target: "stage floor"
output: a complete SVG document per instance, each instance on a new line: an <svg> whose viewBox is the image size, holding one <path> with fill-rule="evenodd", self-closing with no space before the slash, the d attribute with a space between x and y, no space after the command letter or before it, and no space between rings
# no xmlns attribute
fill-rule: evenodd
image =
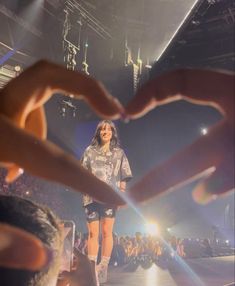
<svg viewBox="0 0 235 286"><path fill-rule="evenodd" d="M154 264L149 269L145 270L139 265L135 272L128 272L122 268L111 268L109 272L109 282L103 285L110 286L157 286L155 285L162 286L221 286L235 282L234 273L234 256L223 257L205 258L184 260L180 263L176 262L167 270L163 270Z"/></svg>

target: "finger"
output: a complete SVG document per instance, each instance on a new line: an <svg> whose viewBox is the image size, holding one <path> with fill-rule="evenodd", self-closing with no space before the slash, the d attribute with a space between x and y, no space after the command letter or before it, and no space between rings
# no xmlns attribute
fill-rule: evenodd
<svg viewBox="0 0 235 286"><path fill-rule="evenodd" d="M7 183L11 183L12 182L22 175L24 171L24 170L15 164L12 164L12 166L8 168L8 171L5 179Z"/></svg>
<svg viewBox="0 0 235 286"><path fill-rule="evenodd" d="M231 109L233 110L232 103L234 91L234 74L218 71L187 69L181 69L166 73L155 78L145 84L137 93L133 100L128 105L126 109L127 116L131 118L139 117L146 113L157 105L165 104L182 99L186 100L192 103L211 106L219 110L224 115L232 112Z"/></svg>
<svg viewBox="0 0 235 286"><path fill-rule="evenodd" d="M27 232L15 227L4 224L0 224L0 266L3 267L18 269L22 269L34 271L39 270L47 265L51 258L49 253L43 245L39 239Z"/></svg>
<svg viewBox="0 0 235 286"><path fill-rule="evenodd" d="M64 92L67 94L73 94L76 98L85 100L90 106L97 114L110 119L115 119L119 118L121 113L123 113L124 109L118 100L110 95L108 91L105 88L102 83L86 75L86 74L68 70L63 67L53 64L47 62L46 68L52 71L52 75L47 83L50 87L51 86L54 92Z"/></svg>
<svg viewBox="0 0 235 286"><path fill-rule="evenodd" d="M35 135L39 138L44 139L46 138L46 129L47 131L46 122L44 108L40 107L34 110L29 114L25 123L19 122L17 120L15 121L16 125L23 127L21 128L25 127L27 131ZM14 164L11 165L13 166L8 167L8 172L6 178L5 177L6 182L10 183L17 179L17 178L23 174L23 169L18 166ZM26 126L21 126L22 124Z"/></svg>
<svg viewBox="0 0 235 286"><path fill-rule="evenodd" d="M155 98L157 94L157 89L156 87L157 83L153 81L150 81L141 88L136 94L134 98L130 101L125 109L125 110L127 117L133 119L138 118L149 112L149 111L153 109L157 106L157 102Z"/></svg>
<svg viewBox="0 0 235 286"><path fill-rule="evenodd" d="M131 101L126 108L127 117L134 119L142 116L157 106L165 104L182 99L188 93L185 89L185 84L182 83L188 79L184 75L188 73L184 70L176 70L159 76L149 81L138 90L135 96Z"/></svg>
<svg viewBox="0 0 235 286"><path fill-rule="evenodd" d="M94 84L93 90L90 90L88 93L84 94L82 98L86 101L93 110L100 116L108 119L113 120L120 118L121 115L124 114L124 109L123 107L117 98L115 98L108 94L108 93L104 88L102 84L97 82L92 83Z"/></svg>
<svg viewBox="0 0 235 286"><path fill-rule="evenodd" d="M120 103L110 95L100 82L82 73L74 71L68 70L64 67L45 61L40 61L25 71L16 78L11 81L4 89L2 93L3 94L2 99L3 103L0 112L11 118L18 116L26 118L31 111L41 106L55 93L61 92L67 94L72 94L79 99L83 99L89 103L89 104L98 114L111 119L115 119L119 117L123 109Z"/></svg>
<svg viewBox="0 0 235 286"><path fill-rule="evenodd" d="M47 133L47 126L45 113L44 108L45 107L41 106L29 113L25 122L25 129L29 132L34 135L38 138L42 139L46 139Z"/></svg>
<svg viewBox="0 0 235 286"><path fill-rule="evenodd" d="M0 139L0 157L2 162L13 162L27 171L34 175L69 186L79 192L90 195L100 202L109 203L113 205L121 205L125 203L114 190L106 184L98 179L88 171L84 169L78 161L53 144L46 141L42 141L21 129L18 128L14 125L6 118L0 115L0 133L5 135Z"/></svg>
<svg viewBox="0 0 235 286"><path fill-rule="evenodd" d="M224 158L228 158L233 149L230 131L226 123L222 123L209 130L208 136L203 136L194 143L175 155L169 160L154 169L150 172L139 182L130 189L130 196L137 201L142 201L153 197L167 191L174 190L184 184L194 181L199 176L211 173L217 168Z"/></svg>
<svg viewBox="0 0 235 286"><path fill-rule="evenodd" d="M234 167L234 162L230 162L230 164L226 161L217 168L209 177L197 184L193 191L193 197L195 201L201 204L206 204L217 198L218 195L221 195L226 193L226 195L233 191L234 191L235 185L234 187L235 182Z"/></svg>

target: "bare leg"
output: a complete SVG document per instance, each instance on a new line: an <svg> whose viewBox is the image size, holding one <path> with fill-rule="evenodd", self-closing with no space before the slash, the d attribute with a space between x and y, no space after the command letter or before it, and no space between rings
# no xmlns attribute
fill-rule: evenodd
<svg viewBox="0 0 235 286"><path fill-rule="evenodd" d="M99 245L99 221L94 221L89 223L88 224L88 230L89 234L88 239L88 255L89 259L96 262L98 253Z"/></svg>

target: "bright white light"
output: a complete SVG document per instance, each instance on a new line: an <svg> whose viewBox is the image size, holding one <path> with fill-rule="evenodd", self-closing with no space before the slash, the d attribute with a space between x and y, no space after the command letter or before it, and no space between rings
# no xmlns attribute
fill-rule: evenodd
<svg viewBox="0 0 235 286"><path fill-rule="evenodd" d="M159 228L157 224L157 223L150 222L146 224L146 229L147 233L154 236L159 234Z"/></svg>
<svg viewBox="0 0 235 286"><path fill-rule="evenodd" d="M17 65L14 67L14 68L16 72L20 72L21 70L21 66Z"/></svg>
<svg viewBox="0 0 235 286"><path fill-rule="evenodd" d="M175 253L172 251L170 254L172 258L175 257Z"/></svg>
<svg viewBox="0 0 235 286"><path fill-rule="evenodd" d="M187 19L191 12L199 1L200 0L195 0L193 1L188 1L184 3L186 4L187 2L190 4L187 4L192 6L187 8L188 9L188 13L186 10L186 14L184 16L182 15L183 18L176 30L173 32L173 36L172 34L171 36L172 32L167 35L167 37L168 39L170 35L170 39L168 40L167 38L167 42L165 46L165 40L164 43L164 47L158 55L156 59L157 62L161 57L174 38L177 34L180 29ZM191 3L192 2L194 3Z"/></svg>
<svg viewBox="0 0 235 286"><path fill-rule="evenodd" d="M224 241L227 243L225 244L229 244L229 240Z"/></svg>
<svg viewBox="0 0 235 286"><path fill-rule="evenodd" d="M28 191L27 190L25 194L28 195L31 193Z"/></svg>
<svg viewBox="0 0 235 286"><path fill-rule="evenodd" d="M201 128L201 133L202 135L206 135L208 133L208 129L206 128Z"/></svg>
<svg viewBox="0 0 235 286"><path fill-rule="evenodd" d="M171 228L167 228L167 231L170 232L171 230Z"/></svg>
<svg viewBox="0 0 235 286"><path fill-rule="evenodd" d="M159 270L159 268L154 265L146 271L144 271L144 274L146 277L144 285L149 286L156 285L160 285L162 284L161 281L160 282L162 276L159 274L161 274Z"/></svg>
<svg viewBox="0 0 235 286"><path fill-rule="evenodd" d="M146 63L145 68L150 69L152 68L152 66L148 64L147 65Z"/></svg>

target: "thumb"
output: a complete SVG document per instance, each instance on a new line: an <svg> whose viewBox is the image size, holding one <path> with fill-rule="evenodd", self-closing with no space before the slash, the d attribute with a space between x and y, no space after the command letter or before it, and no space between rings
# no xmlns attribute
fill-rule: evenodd
<svg viewBox="0 0 235 286"><path fill-rule="evenodd" d="M47 265L51 261L52 255L50 251L42 244L42 242L33 235L25 231L15 227L5 224L0 223L0 267L12 268L17 269L23 269L27 270L36 271Z"/></svg>
<svg viewBox="0 0 235 286"><path fill-rule="evenodd" d="M197 184L193 191L193 199L197 202L201 204L206 204L212 201L217 198L218 195L229 194L233 189L234 191L234 179L233 168L232 166L228 166L225 164L221 164L211 175L204 180Z"/></svg>
<svg viewBox="0 0 235 286"><path fill-rule="evenodd" d="M19 119L15 119L15 124L20 127L23 123L24 128L31 134L35 135L37 138L41 139L45 139L46 137L47 126L46 125L45 113L43 107L39 107L27 115L26 121L22 123L22 119L23 115ZM10 164L12 165L7 168L9 170L5 179L7 183L10 183L17 179L17 178L23 174L23 169L18 166L14 164Z"/></svg>
<svg viewBox="0 0 235 286"><path fill-rule="evenodd" d="M18 166L14 164L11 165L13 166L8 167L8 170L7 175L5 179L7 183L10 183L17 179L17 178L23 174L24 170Z"/></svg>

